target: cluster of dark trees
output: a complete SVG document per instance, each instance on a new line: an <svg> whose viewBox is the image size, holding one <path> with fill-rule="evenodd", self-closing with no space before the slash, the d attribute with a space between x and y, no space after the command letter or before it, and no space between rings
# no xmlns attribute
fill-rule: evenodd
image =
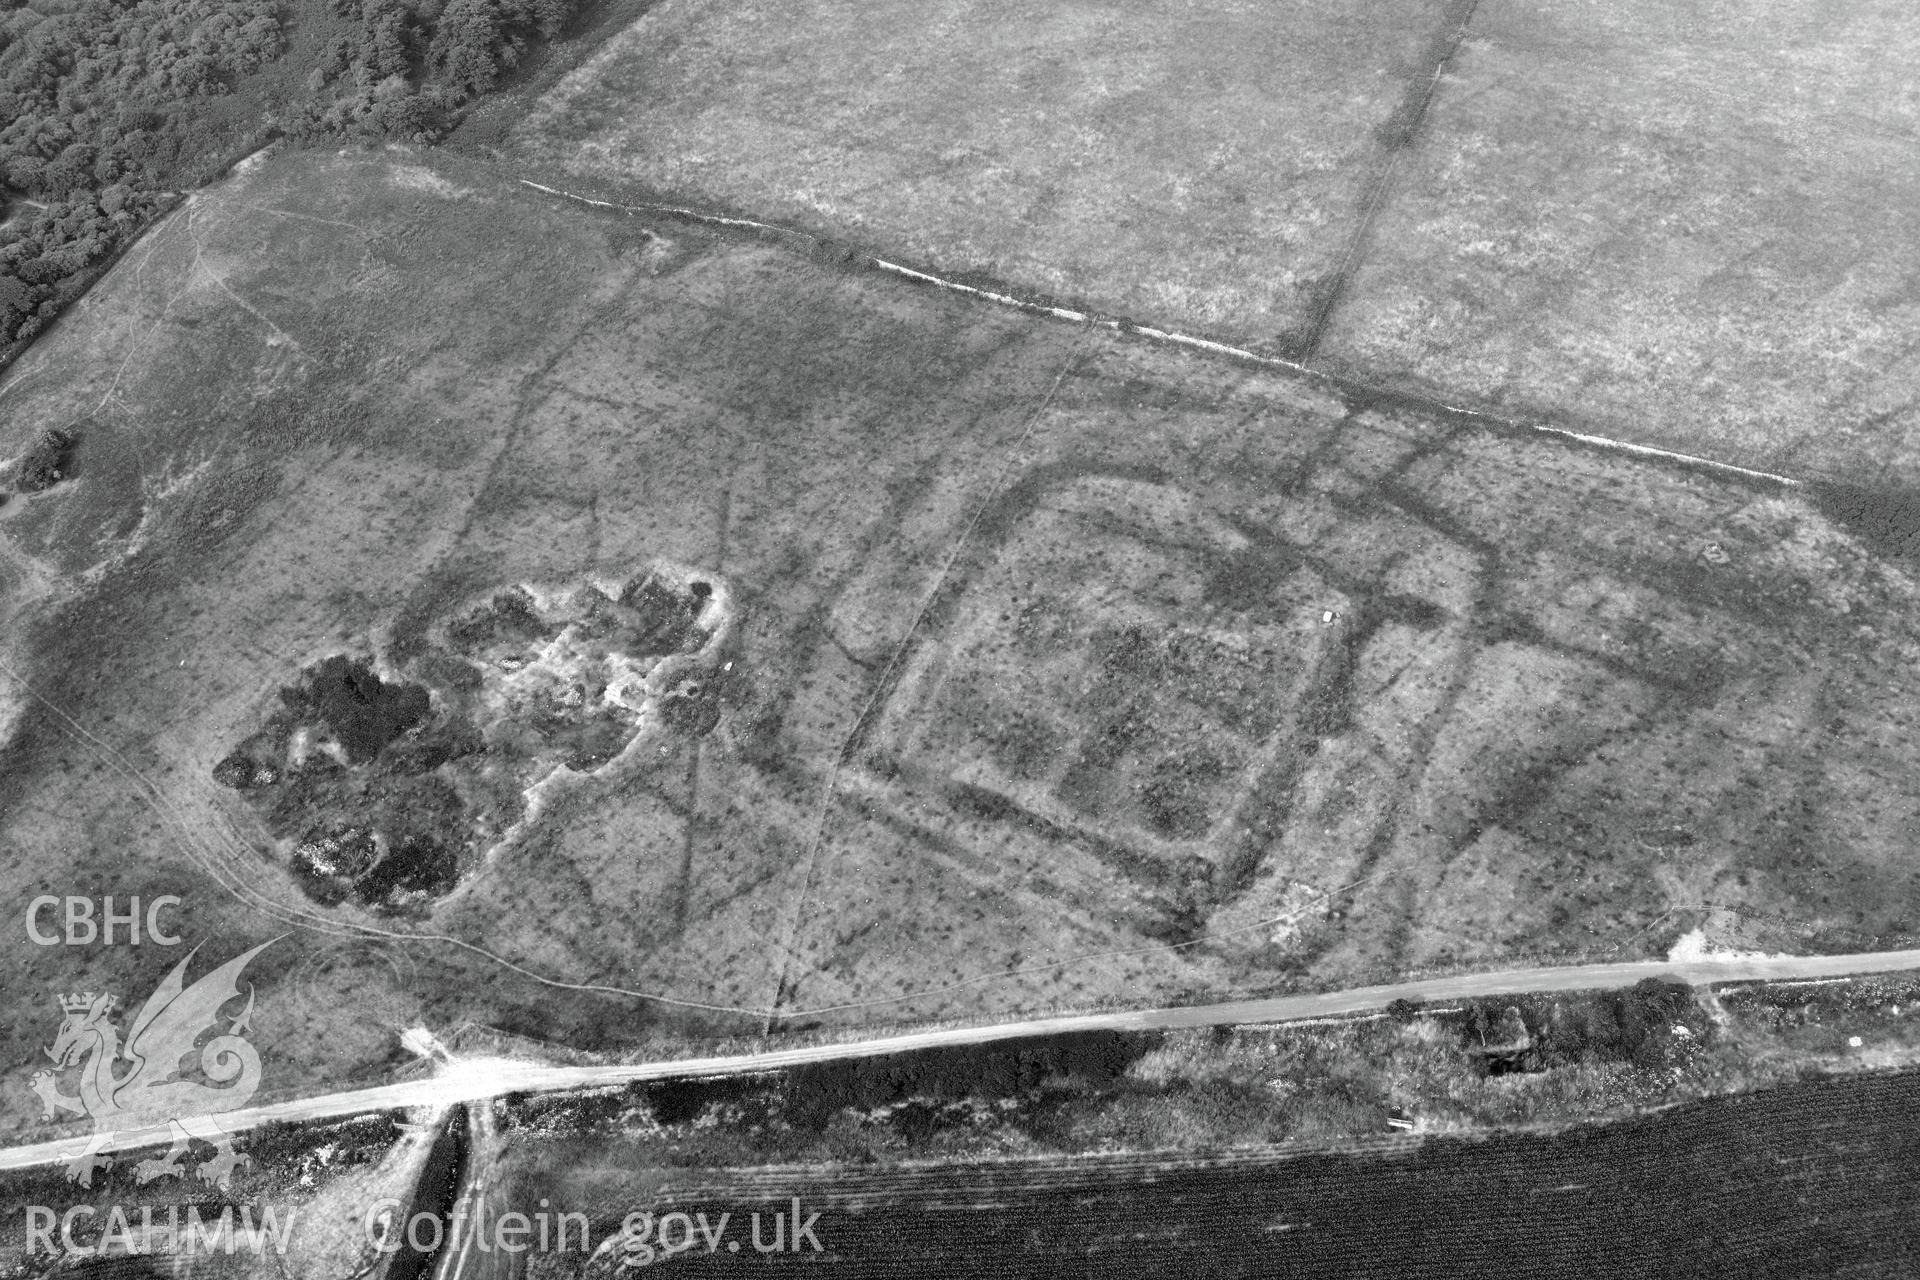
<svg viewBox="0 0 1920 1280"><path fill-rule="evenodd" d="M16 463L15 486L22 493L42 492L65 479L72 467L72 457L78 440L76 432L61 428L49 428L42 433Z"/></svg>
<svg viewBox="0 0 1920 1280"><path fill-rule="evenodd" d="M438 135L463 103L494 88L536 43L553 39L573 15L579 0L332 0L333 12L342 27L304 81L312 97L290 130L304 135L401 136L424 140Z"/></svg>
<svg viewBox="0 0 1920 1280"><path fill-rule="evenodd" d="M47 13L22 0L0 0L0 294L0 356L37 333L89 281L93 269L164 204L168 192L186 186L231 121L216 110L217 101L290 56L273 0L83 0ZM300 138L397 137L426 142L443 134L467 101L494 88L536 44L556 36L583 0L305 0L301 19L336 31L310 68L291 68L305 95L256 125Z"/></svg>
<svg viewBox="0 0 1920 1280"><path fill-rule="evenodd" d="M1521 998L1506 1006L1491 1002L1471 1005L1462 1021L1463 1040L1470 1052L1497 1057L1490 1070L1535 1070L1582 1063L1626 1062L1645 1067L1671 1065L1682 1044L1709 1035L1710 1023L1688 984L1648 977L1627 990L1595 992L1585 996L1556 1000ZM1390 1007L1389 1012L1406 1017L1412 1006L1402 1009Z"/></svg>
<svg viewBox="0 0 1920 1280"><path fill-rule="evenodd" d="M285 47L272 0L87 0L69 11L43 15L28 6L9 11L0 22L0 180L13 189L59 200L128 180L138 185L160 179L177 152L183 129L191 124L193 103L228 93L233 83L279 57Z"/></svg>
<svg viewBox="0 0 1920 1280"><path fill-rule="evenodd" d="M115 182L99 192L84 192L39 206L28 205L0 233L0 353L12 342L33 338L84 286L87 270L101 261L127 236L135 232L156 207L155 195Z"/></svg>
<svg viewBox="0 0 1920 1280"><path fill-rule="evenodd" d="M0 13L0 183L9 217L0 230L0 349L33 336L84 286L86 274L152 214L192 124L195 104L226 92L232 80L258 70L283 52L272 0L85 0L56 14L16 5Z"/></svg>

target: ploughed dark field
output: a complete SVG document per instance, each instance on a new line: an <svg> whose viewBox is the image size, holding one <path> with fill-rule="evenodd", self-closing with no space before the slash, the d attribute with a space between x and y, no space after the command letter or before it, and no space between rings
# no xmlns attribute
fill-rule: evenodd
<svg viewBox="0 0 1920 1280"><path fill-rule="evenodd" d="M1388 1140L1375 1149L1274 1158L1257 1154L1171 1161L1140 1157L929 1165L884 1170L620 1171L571 1160L545 1172L526 1165L512 1181L513 1206L534 1215L537 1205L587 1213L594 1246L526 1253L528 1277L618 1273L621 1261L673 1264L675 1274L817 1273L824 1263L843 1275L972 1277L1059 1276L1737 1276L1742 1277L1909 1276L1920 1264L1920 1130L1909 1119L1920 1102L1920 1071L1806 1081L1600 1126L1478 1139ZM638 1210L654 1218L646 1238L620 1236L621 1222ZM661 1227L670 1245L693 1244L670 1258L660 1249ZM794 1240L795 1200L805 1232Z"/></svg>

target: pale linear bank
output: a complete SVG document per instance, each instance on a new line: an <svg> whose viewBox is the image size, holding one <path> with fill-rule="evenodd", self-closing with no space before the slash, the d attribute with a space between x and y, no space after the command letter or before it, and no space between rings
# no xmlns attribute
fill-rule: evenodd
<svg viewBox="0 0 1920 1280"><path fill-rule="evenodd" d="M930 286L1032 314L1149 339L1182 348L1209 353L1342 390L1364 390L1349 381L1302 363L1127 319L1038 302L958 282L873 255L855 255L873 269ZM1692 469L1787 488L1799 488L1805 483L1798 478L1701 456L1530 421L1511 420L1480 410L1433 400L1430 409L1493 428L1532 433L1601 450L1675 464ZM704 212L683 206L660 203L623 204L582 195L522 177L516 180L527 188L588 206L633 214L665 215L707 225L797 237L819 244L821 237L795 227Z"/></svg>

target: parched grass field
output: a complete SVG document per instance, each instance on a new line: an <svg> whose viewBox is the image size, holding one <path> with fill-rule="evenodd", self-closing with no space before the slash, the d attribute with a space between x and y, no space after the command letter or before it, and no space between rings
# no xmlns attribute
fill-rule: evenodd
<svg viewBox="0 0 1920 1280"><path fill-rule="evenodd" d="M1288 351L1314 326L1389 153L1405 133L1462 6L1441 0L1168 3L848 0L677 0L654 9L554 87L510 134L503 150L518 162L623 189L730 207L855 240L929 269L998 281L1019 291Z"/></svg>
<svg viewBox="0 0 1920 1280"><path fill-rule="evenodd" d="M1920 115L1909 72L1920 46L1898 0L1694 0L1566 7L1533 0L1373 5L1024 5L963 0L918 7L880 0L676 0L649 13L537 100L500 149L518 165L605 193L664 198L801 225L925 268L1303 359L1362 381L1786 474L1846 479L1920 475L1920 313L1911 245L1920 237L1920 180L1911 161Z"/></svg>
<svg viewBox="0 0 1920 1280"><path fill-rule="evenodd" d="M1370 379L1427 387L1598 432L1796 475L1914 479L1920 472L1920 222L1920 100L1911 74L1920 46L1909 8L1892 0L1768 0L1759 4L1696 0L1569 6L1525 0L1485 0L1435 99L1417 147L1404 158L1320 352L1329 364Z"/></svg>
<svg viewBox="0 0 1920 1280"><path fill-rule="evenodd" d="M671 1032L752 1031L775 1000L787 1024L963 1018L1109 1003L1152 1004L1534 959L1660 954L1706 905L1774 919L1769 945L1858 950L1912 939L1916 883L1907 837L1920 817L1910 673L1920 642L1915 582L1795 494L1464 424L1405 403L1349 401L1316 384L982 305L747 238L593 210L527 191L496 166L395 149L267 157L172 214L0 384L0 456L56 425L78 432L71 479L0 508L15 667L37 692L13 704L0 757L0 852L22 894L180 894L179 933L216 953L291 932L253 962L269 1095L383 1076L400 1060L399 1029L476 1022L555 1042L608 1048ZM309 901L251 809L212 775L301 669L338 652L390 669L449 608L509 582L617 578L661 559L719 576L739 610L715 722L661 736L656 761L552 806L538 831L469 876L421 921ZM5 1063L32 1063L58 1021L52 992L93 988L138 1001L178 959L168 948L39 947L17 934L0 947ZM666 994L720 1010L680 1010L579 984Z"/></svg>

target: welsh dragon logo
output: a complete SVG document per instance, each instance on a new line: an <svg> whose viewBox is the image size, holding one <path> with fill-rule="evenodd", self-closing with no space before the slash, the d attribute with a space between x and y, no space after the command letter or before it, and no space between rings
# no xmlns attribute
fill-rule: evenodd
<svg viewBox="0 0 1920 1280"><path fill-rule="evenodd" d="M245 1038L254 1006L252 986L248 983L245 1006L232 1018L222 1017L221 1009L242 995L238 981L243 968L271 941L251 949L187 986L183 978L197 948L168 974L127 1026L125 1042L109 1017L116 1002L112 994L85 992L59 998L65 1017L51 1046L44 1050L57 1069L36 1071L30 1086L42 1101L44 1119L65 1112L92 1117L96 1129L88 1146L65 1166L67 1179L89 1188L95 1171L110 1161L101 1148L139 1147L170 1138L170 1149L160 1158L140 1161L135 1170L138 1183L181 1174L191 1138L213 1145L216 1154L198 1163L197 1176L206 1183L226 1189L234 1169L250 1159L234 1152L230 1134L212 1117L244 1106L258 1088L262 1067L255 1047ZM78 1067L78 1094L62 1093L58 1073ZM182 1078L196 1066L202 1079Z"/></svg>

